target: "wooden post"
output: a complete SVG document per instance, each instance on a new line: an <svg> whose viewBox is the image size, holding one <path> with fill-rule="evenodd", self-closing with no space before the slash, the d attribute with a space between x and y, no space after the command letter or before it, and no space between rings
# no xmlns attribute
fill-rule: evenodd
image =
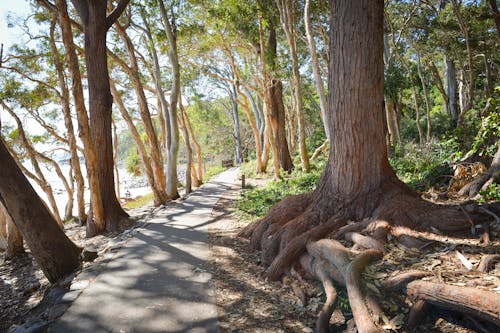
<svg viewBox="0 0 500 333"><path fill-rule="evenodd" d="M245 187L245 176L243 173L241 177L242 189L246 188Z"/></svg>

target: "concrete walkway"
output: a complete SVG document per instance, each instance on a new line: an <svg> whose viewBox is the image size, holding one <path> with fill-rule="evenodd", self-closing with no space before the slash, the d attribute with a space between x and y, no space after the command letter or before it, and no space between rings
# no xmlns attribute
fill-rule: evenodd
<svg viewBox="0 0 500 333"><path fill-rule="evenodd" d="M180 203L171 205L158 211L153 218L119 249L114 257L74 302L64 315L47 330L52 333L75 332L115 332L119 333L140 332L218 332L218 321L209 263L209 250L207 242L207 227L210 222L212 208L221 196L231 185L237 177L238 170L233 168L219 175Z"/></svg>

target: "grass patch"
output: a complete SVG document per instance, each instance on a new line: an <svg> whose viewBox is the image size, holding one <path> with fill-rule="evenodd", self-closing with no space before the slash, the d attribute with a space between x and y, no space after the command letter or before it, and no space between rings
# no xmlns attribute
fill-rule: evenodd
<svg viewBox="0 0 500 333"><path fill-rule="evenodd" d="M251 220L265 216L273 205L280 201L288 195L294 195L309 192L315 188L319 178L320 174L319 170L313 170L313 172L305 174L295 172L288 178L270 182L263 188L258 188L249 190L242 193L240 198L237 203L237 212L243 220Z"/></svg>
<svg viewBox="0 0 500 333"><path fill-rule="evenodd" d="M154 197L153 193L152 192L141 196L139 196L123 204L123 208L132 209L140 208L141 207L153 201Z"/></svg>

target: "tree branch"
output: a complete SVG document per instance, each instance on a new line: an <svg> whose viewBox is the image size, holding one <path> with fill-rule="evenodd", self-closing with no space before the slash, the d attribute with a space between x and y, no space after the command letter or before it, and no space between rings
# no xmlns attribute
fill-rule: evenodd
<svg viewBox="0 0 500 333"><path fill-rule="evenodd" d="M108 30L112 25L113 25L115 21L117 21L120 16L130 1L131 0L121 0L111 13L107 16L106 21L106 26Z"/></svg>

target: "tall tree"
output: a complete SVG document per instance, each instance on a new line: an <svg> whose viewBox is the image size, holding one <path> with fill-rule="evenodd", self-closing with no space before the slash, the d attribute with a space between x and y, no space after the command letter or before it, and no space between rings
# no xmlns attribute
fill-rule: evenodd
<svg viewBox="0 0 500 333"><path fill-rule="evenodd" d="M157 0L159 5L162 21L167 37L170 49L169 52L169 57L172 67L172 86L170 96L170 106L167 114L165 114L165 120L167 124L166 156L167 168L166 172L167 190L167 196L171 199L175 199L179 197L178 191L177 162L179 146L179 133L177 108L180 92L180 66L177 48L177 30L176 19L172 10L170 18L168 14L163 0Z"/></svg>
<svg viewBox="0 0 500 333"><path fill-rule="evenodd" d="M22 234L32 254L49 281L53 283L76 270L80 265L80 249L65 235L44 203L38 196L6 148L4 141L0 138L0 180L0 202L6 209L16 226Z"/></svg>
<svg viewBox="0 0 500 333"><path fill-rule="evenodd" d="M299 69L300 65L298 59L296 34L296 22L294 10L295 9L296 1L282 0L276 0L276 3L279 9L281 25L285 33L292 60L293 83L295 102L295 106L297 114L298 126L299 151L302 165L302 170L309 173L310 166L306 143L306 138L304 112L302 93L301 81Z"/></svg>
<svg viewBox="0 0 500 333"><path fill-rule="evenodd" d="M70 150L70 161L76 183L77 191L77 195L78 217L81 224L85 223L87 217L85 209L85 203L84 194L85 186L78 154L78 149L72 117L70 99L70 94L66 77L64 74L64 65L61 60L55 39L55 19L57 19L57 12L54 12L54 17L50 30L50 44L53 54L54 65L56 69L60 92L60 98L64 117L64 121L67 132L68 145Z"/></svg>
<svg viewBox="0 0 500 333"><path fill-rule="evenodd" d="M311 21L310 4L311 0L305 0L304 13L304 20L307 40L311 59L314 78L316 88L319 99L322 118L326 136L329 141L330 135L328 126L327 113L327 100L322 78L320 72L320 68L316 44L313 33L313 27Z"/></svg>
<svg viewBox="0 0 500 333"><path fill-rule="evenodd" d="M92 191L100 191L103 206L104 220L91 220L87 225L87 235L93 235L108 230L115 230L122 219L129 216L121 207L116 195L114 181L112 132L111 128L112 98L109 82L109 75L107 62L106 43L107 32L119 17L130 0L121 0L111 13L107 15L108 1L80 0L72 0L83 24L85 44L85 58L89 91L90 134L97 151L99 188Z"/></svg>
<svg viewBox="0 0 500 333"><path fill-rule="evenodd" d="M328 162L316 189L311 193L288 197L273 207L267 216L245 228L240 235L251 237L251 245L257 249L261 249L262 263L268 266L266 273L270 279L279 279L293 264L301 262L303 268L311 272L307 263L309 259L315 260L315 267L333 267L326 264L346 255L332 239L322 239L336 232L349 221L361 221L365 219L371 223L368 228L376 229L383 224L388 228L394 224L424 230L435 228L448 233L470 229L470 221L458 207L435 205L426 201L397 178L388 161L387 148L384 130L383 87L383 34L384 0L330 0L330 31L329 102L329 126L332 138ZM374 325L358 312L367 306L357 306L364 301L359 295L359 289L352 287L348 292L356 324L359 332L380 332ZM345 270L354 269L354 261L348 268L345 262L339 267L347 282L351 276ZM350 230L363 230L367 224L359 222L349 226ZM366 259L375 254L369 251L361 255Z"/></svg>

